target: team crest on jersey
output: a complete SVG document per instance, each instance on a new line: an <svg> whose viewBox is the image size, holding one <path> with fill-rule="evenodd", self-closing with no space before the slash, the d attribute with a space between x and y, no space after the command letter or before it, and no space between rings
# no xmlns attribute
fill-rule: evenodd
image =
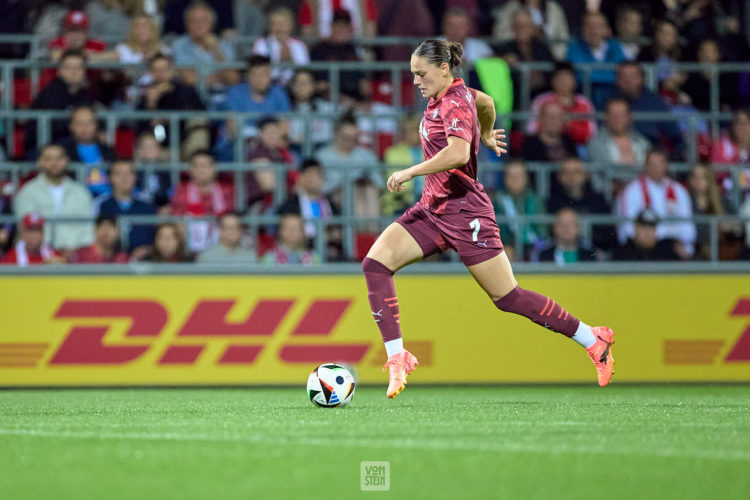
<svg viewBox="0 0 750 500"><path fill-rule="evenodd" d="M454 118L451 123L451 124L448 128L448 130L460 131L464 129L463 128L458 126L460 124L460 120L458 118Z"/></svg>
<svg viewBox="0 0 750 500"><path fill-rule="evenodd" d="M419 130L420 134L426 141L430 142L429 135L429 128L425 128L424 117L420 122Z"/></svg>

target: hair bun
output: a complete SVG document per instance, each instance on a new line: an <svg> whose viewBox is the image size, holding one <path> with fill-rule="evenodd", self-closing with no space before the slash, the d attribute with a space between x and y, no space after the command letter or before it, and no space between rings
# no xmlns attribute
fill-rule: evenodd
<svg viewBox="0 0 750 500"><path fill-rule="evenodd" d="M459 68L462 64L463 48L460 42L449 42L448 47L450 54L450 66L453 68Z"/></svg>

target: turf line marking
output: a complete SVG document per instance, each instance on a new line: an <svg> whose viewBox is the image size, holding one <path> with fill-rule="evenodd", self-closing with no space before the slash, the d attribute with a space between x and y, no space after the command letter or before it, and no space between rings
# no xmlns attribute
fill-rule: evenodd
<svg viewBox="0 0 750 500"><path fill-rule="evenodd" d="M369 439L346 440L299 437L280 438L266 435L250 436L223 436L192 434L188 435L169 433L113 433L86 431L47 431L28 429L0 429L0 435L13 436L78 439L127 440L203 442L294 445L317 446L331 446L399 448L524 453L640 456L649 457L705 459L739 461L750 461L750 452L737 450L725 451L699 450L651 450L604 447L557 445L548 446L517 443L447 443L442 441Z"/></svg>

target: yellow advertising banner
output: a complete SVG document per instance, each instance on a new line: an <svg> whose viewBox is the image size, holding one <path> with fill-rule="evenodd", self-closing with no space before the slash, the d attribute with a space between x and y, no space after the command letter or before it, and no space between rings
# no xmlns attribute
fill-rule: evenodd
<svg viewBox="0 0 750 500"><path fill-rule="evenodd" d="M380 371L386 355L370 310L362 276L164 276L108 277L4 277L0 282L0 386L179 385L304 384L308 374L319 362L336 361L353 365L361 382L386 384L386 375ZM709 275L548 275L519 277L522 286L552 297L574 315L593 325L608 325L616 331L614 382L687 381L750 381L750 280L745 276ZM405 344L421 361L410 383L531 383L596 382L595 371L584 350L574 342L521 318L498 310L469 276L403 275L396 278Z"/></svg>

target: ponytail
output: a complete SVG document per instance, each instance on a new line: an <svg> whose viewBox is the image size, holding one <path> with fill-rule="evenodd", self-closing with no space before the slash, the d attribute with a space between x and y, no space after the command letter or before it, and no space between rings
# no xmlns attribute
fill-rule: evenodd
<svg viewBox="0 0 750 500"><path fill-rule="evenodd" d="M462 45L458 42L451 42L434 39L429 39L422 42L414 51L413 55L424 57L429 63L440 66L443 62L448 64L454 77L460 76L461 70L463 51Z"/></svg>

